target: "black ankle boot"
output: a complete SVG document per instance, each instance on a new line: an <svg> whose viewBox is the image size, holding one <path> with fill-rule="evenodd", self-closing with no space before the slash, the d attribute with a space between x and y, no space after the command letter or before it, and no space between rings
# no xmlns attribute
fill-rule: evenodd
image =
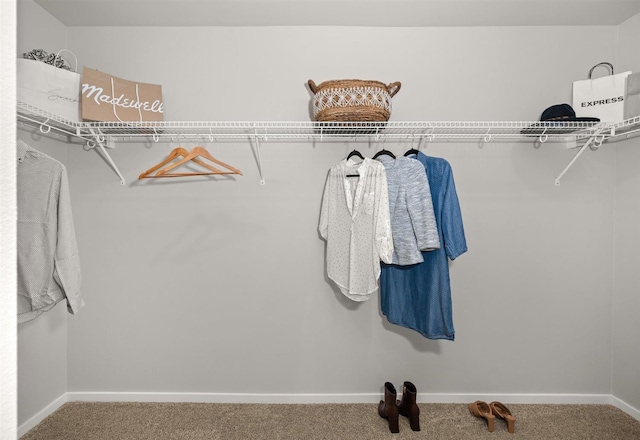
<svg viewBox="0 0 640 440"><path fill-rule="evenodd" d="M384 400L380 401L378 409L379 415L383 418L388 419L389 428L391 433L399 433L399 412L396 400L397 398L397 393L395 387L390 382L386 382L384 386Z"/></svg>
<svg viewBox="0 0 640 440"><path fill-rule="evenodd" d="M420 410L416 402L417 394L416 387L411 382L405 381L403 388L402 398L398 406L399 413L409 419L411 429L414 431L420 431L419 416Z"/></svg>

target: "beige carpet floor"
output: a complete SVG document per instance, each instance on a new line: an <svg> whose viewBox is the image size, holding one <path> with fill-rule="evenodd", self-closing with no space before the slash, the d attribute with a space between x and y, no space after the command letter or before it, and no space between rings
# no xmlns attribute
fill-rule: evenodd
<svg viewBox="0 0 640 440"><path fill-rule="evenodd" d="M195 403L105 403L71 402L65 404L24 436L21 440L185 440L218 439L227 440L324 439L420 439L443 440L487 439L542 440L640 440L640 422L615 407L607 405L507 405L517 418L515 434L508 434L504 421L496 420L496 427L493 433L488 432L484 420L471 416L465 404L420 404L422 431L412 432L406 418L400 419L400 433L391 435L385 420L378 417L376 404L217 404Z"/></svg>

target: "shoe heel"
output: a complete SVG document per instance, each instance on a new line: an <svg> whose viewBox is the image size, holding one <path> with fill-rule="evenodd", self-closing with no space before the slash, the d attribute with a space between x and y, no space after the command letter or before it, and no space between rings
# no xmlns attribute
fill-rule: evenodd
<svg viewBox="0 0 640 440"><path fill-rule="evenodd" d="M398 433L399 431L399 416L394 416L396 417L390 417L388 418L389 428L391 433Z"/></svg>
<svg viewBox="0 0 640 440"><path fill-rule="evenodd" d="M420 431L419 416L411 416L409 419L411 429L414 431Z"/></svg>
<svg viewBox="0 0 640 440"><path fill-rule="evenodd" d="M494 432L494 425L495 417L493 416L489 416L491 417L487 417L488 432Z"/></svg>

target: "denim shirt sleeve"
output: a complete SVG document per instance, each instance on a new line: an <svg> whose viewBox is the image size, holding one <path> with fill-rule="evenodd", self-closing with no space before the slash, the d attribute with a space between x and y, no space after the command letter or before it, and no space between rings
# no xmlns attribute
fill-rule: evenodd
<svg viewBox="0 0 640 440"><path fill-rule="evenodd" d="M441 217L442 221L442 231L445 250L448 258L453 260L467 251L467 247L459 202L456 190L452 170L448 167L443 176L444 197Z"/></svg>

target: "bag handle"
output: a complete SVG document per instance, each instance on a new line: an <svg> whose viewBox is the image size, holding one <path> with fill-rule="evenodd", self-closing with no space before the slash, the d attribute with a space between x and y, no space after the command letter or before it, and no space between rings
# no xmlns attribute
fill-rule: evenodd
<svg viewBox="0 0 640 440"><path fill-rule="evenodd" d="M607 66L610 72L610 76L614 74L614 69L612 64L608 62L600 62L591 68L589 72L589 80L593 79L592 78L592 72L599 66Z"/></svg>
<svg viewBox="0 0 640 440"><path fill-rule="evenodd" d="M111 76L110 80L111 84L113 115L117 118L119 122L126 122L121 120L117 114L116 109L116 105L114 101L115 93L114 79ZM136 100L137 104L136 106L138 110L139 116L139 122L143 122L143 117L141 111L139 92L139 88L137 83L135 84L136 94Z"/></svg>
<svg viewBox="0 0 640 440"><path fill-rule="evenodd" d="M76 55L74 53L67 49L60 49L62 50L58 51L54 58L54 62L55 64L55 60L59 58L61 59L60 53L65 51L71 54L73 57L75 61L75 67L74 72L78 73L77 72L78 62Z"/></svg>

